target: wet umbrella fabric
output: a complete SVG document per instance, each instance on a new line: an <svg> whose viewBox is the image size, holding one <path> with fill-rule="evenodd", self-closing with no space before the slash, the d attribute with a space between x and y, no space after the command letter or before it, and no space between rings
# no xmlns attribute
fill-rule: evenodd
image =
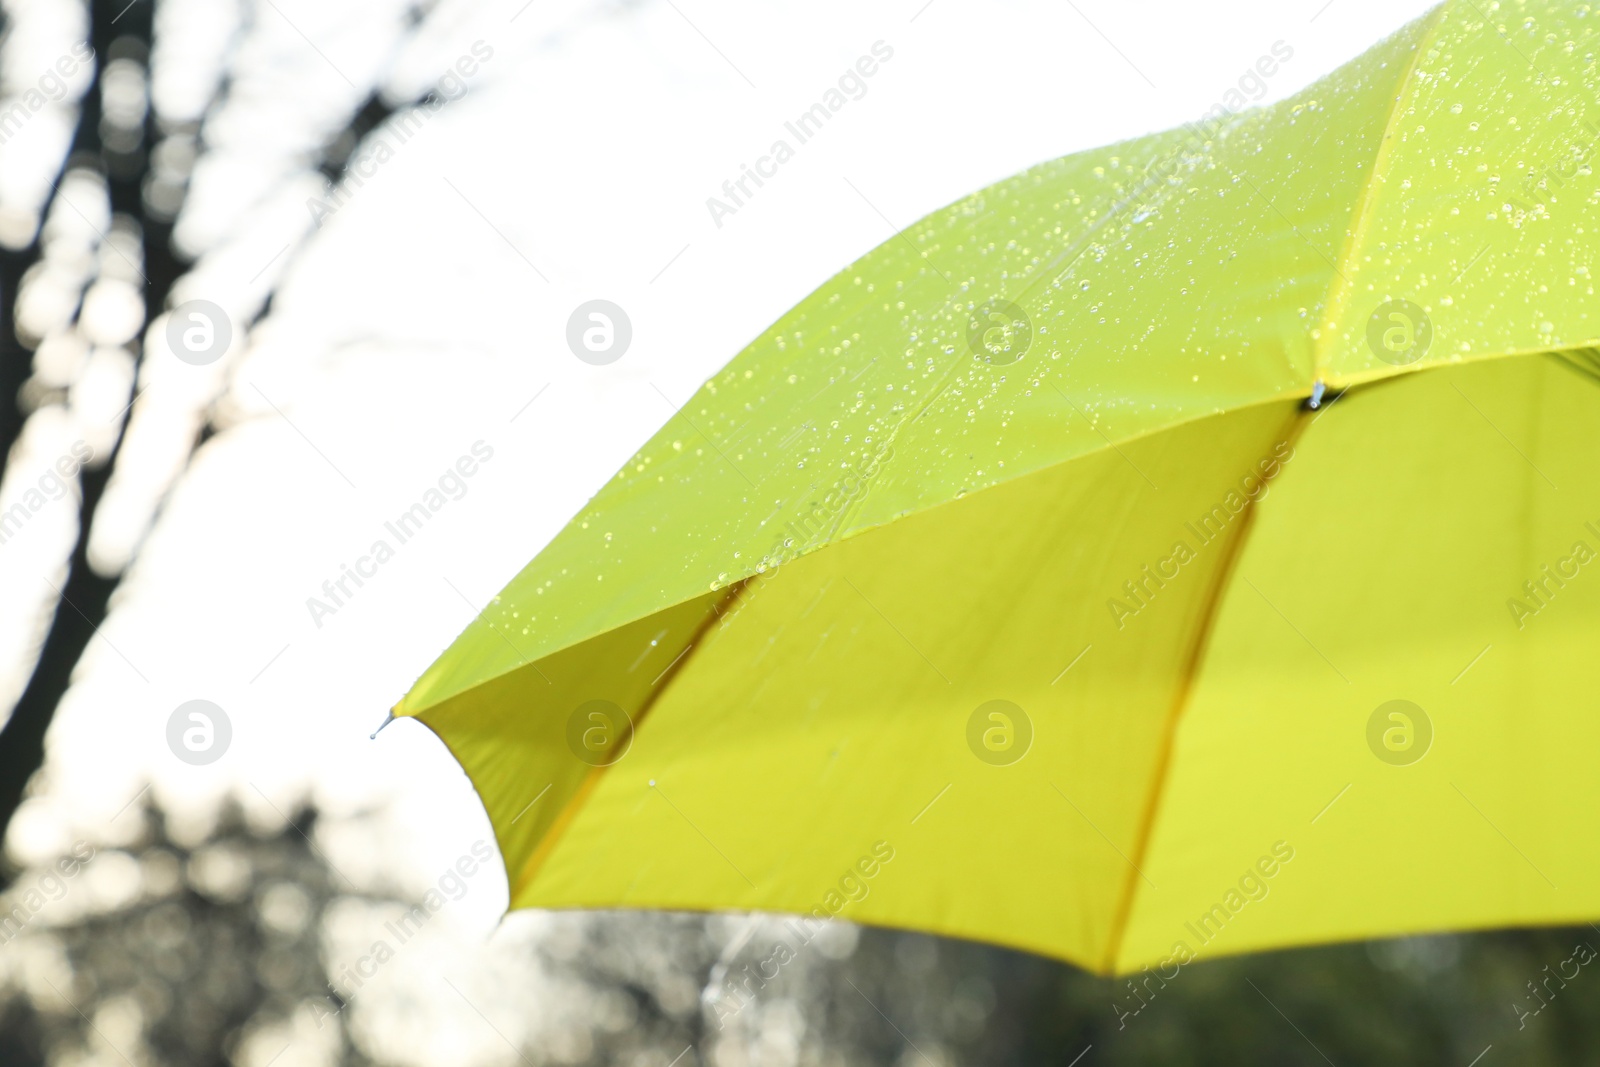
<svg viewBox="0 0 1600 1067"><path fill-rule="evenodd" d="M1593 273L1600 209L1595 21L1568 5L1529 2L1494 9L1449 2L1290 101L1044 164L963 199L897 234L804 300L701 388L423 675L394 711L431 726L469 773L493 820L517 907L752 909L830 916L1013 945L1107 972L1286 945L1445 929L1573 922L1600 916L1598 637L1600 633L1600 320Z"/></svg>

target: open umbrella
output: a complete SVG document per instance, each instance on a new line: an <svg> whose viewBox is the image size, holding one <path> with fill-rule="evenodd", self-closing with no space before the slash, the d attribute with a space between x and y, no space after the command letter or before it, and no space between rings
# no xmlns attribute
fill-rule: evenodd
<svg viewBox="0 0 1600 1067"><path fill-rule="evenodd" d="M1585 4L1448 2L1292 100L1040 165L962 200L901 232L803 300L702 388L495 599L394 709L434 729L476 783L508 866L512 906L767 910L794 913L794 952L824 916L1004 943L1111 972L1273 946L1441 929L1570 922L1600 915L1600 697L1600 364L1593 264L1600 226L1596 21Z"/></svg>

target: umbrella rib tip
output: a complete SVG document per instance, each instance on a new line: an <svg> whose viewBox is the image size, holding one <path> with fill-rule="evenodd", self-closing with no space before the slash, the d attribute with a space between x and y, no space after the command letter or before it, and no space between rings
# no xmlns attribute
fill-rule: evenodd
<svg viewBox="0 0 1600 1067"><path fill-rule="evenodd" d="M375 740L376 736L388 725L395 720L395 714L391 711L377 729L372 732L369 736L369 740Z"/></svg>

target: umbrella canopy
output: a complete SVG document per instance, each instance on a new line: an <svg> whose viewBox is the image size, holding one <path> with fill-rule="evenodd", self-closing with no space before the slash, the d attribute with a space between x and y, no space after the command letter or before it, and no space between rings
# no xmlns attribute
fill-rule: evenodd
<svg viewBox="0 0 1600 1067"><path fill-rule="evenodd" d="M471 776L495 825L517 907L739 908L835 917L1013 945L1109 972L1267 947L1429 930L1566 922L1599 916L1600 681L1600 365L1593 262L1600 220L1595 19L1580 5L1449 2L1291 100L1040 165L962 200L899 233L801 302L702 388L495 599L394 709L433 728Z"/></svg>

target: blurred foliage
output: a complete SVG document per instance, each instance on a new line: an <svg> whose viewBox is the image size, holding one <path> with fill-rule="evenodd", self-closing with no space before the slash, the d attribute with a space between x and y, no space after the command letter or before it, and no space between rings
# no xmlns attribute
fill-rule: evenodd
<svg viewBox="0 0 1600 1067"><path fill-rule="evenodd" d="M269 1041L281 1030L285 1047L311 1004L332 1004L319 950L321 919L331 903L345 895L337 875L310 845L316 814L302 807L286 826L266 834L249 829L237 809L229 807L202 841L186 846L173 839L159 810L146 807L143 830L130 846L98 849L48 902L21 925L0 930L0 1064L217 1064L237 1062L242 1041ZM14 917L22 894L52 870L18 871L0 907ZM322 1028L342 1064L368 1064L343 1038L338 1023Z"/></svg>
<svg viewBox="0 0 1600 1067"><path fill-rule="evenodd" d="M1192 964L1163 985L1158 976L1105 980L1045 960L984 946L890 932L866 931L851 976L913 1042L941 1040L956 1062L1003 1064L1069 1063L1091 1044L1086 1064L1368 1064L1372 1063L1469 1064L1493 1044L1492 1062L1543 1065L1600 1063L1600 972L1573 955L1576 944L1600 946L1600 931L1588 927L1449 935L1299 949ZM875 1052L880 1063L902 1045L899 1035L881 1020Z"/></svg>
<svg viewBox="0 0 1600 1067"><path fill-rule="evenodd" d="M505 976L496 1005L466 1016L473 1027L505 1015L507 1002L544 1021L469 1062L734 1067L865 1064L1161 1064L1165 1065L1435 1063L1510 1062L1529 1067L1600 1062L1600 979L1596 927L1447 935L1311 948L1192 964L1165 981L1153 974L1110 980L1027 954L913 933L830 924L804 940L785 917L571 911L517 914L489 940ZM358 1023L364 992L347 1006L330 984L329 923L341 905L405 910L400 894L355 890L313 845L317 812L302 806L285 827L254 829L231 807L197 841L181 842L159 810L144 809L144 829L131 844L101 848L19 931L0 929L0 1064L281 1067L389 1063ZM18 871L0 905L6 915L51 867ZM420 954L394 971L413 970L413 996L435 977ZM469 967L484 945L462 944L453 949Z"/></svg>

